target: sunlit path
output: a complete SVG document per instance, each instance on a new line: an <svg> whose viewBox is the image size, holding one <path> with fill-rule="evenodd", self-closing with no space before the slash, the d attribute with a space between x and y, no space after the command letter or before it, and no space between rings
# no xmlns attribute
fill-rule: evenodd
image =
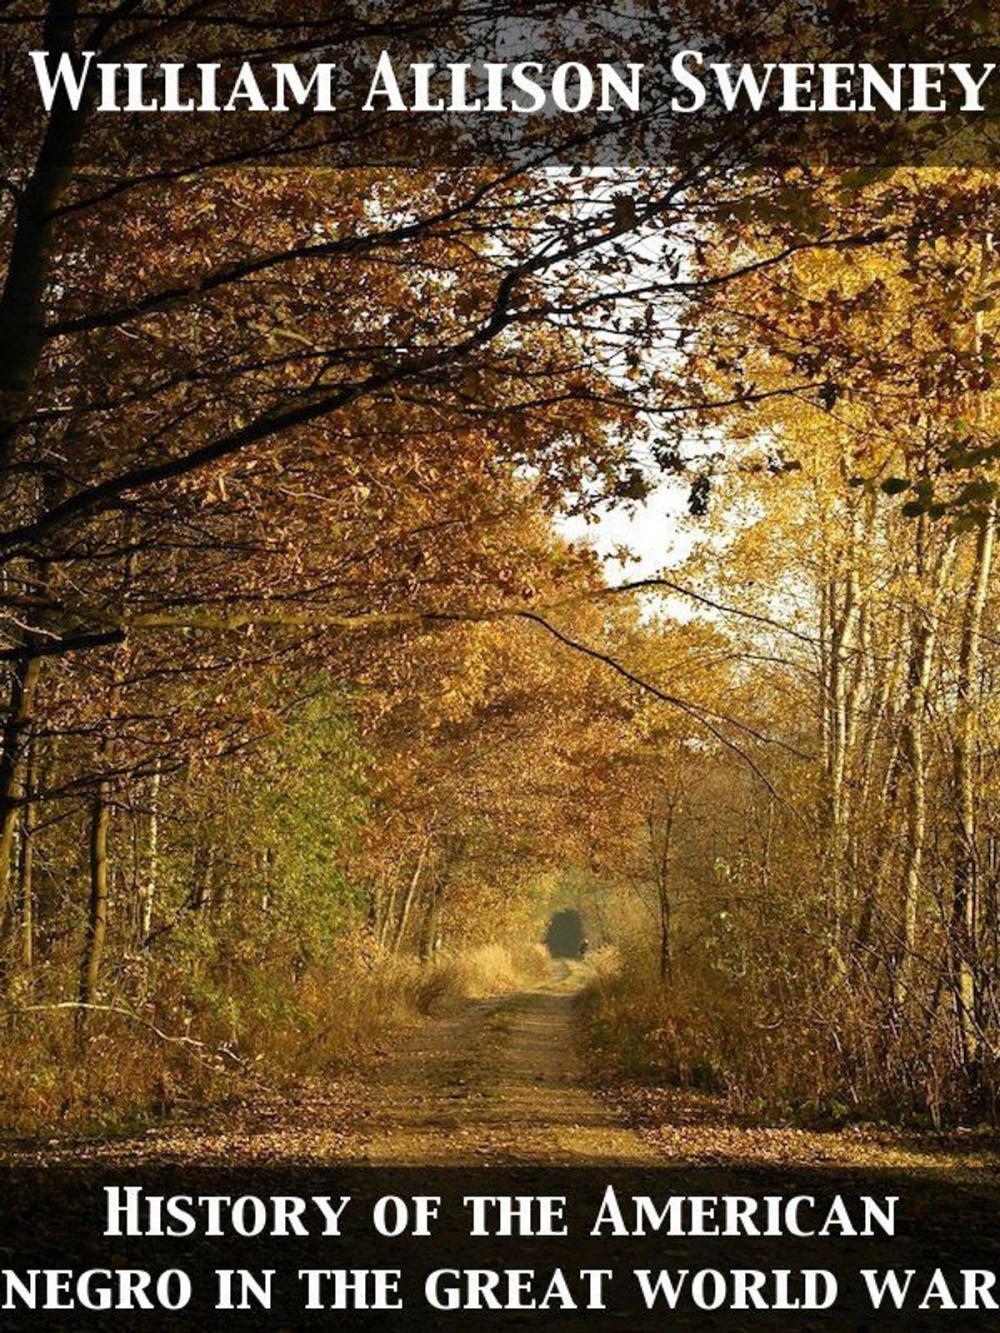
<svg viewBox="0 0 1000 1333"><path fill-rule="evenodd" d="M535 989L472 1004L456 1016L421 1029L382 1070L373 1090L373 1133L360 1139L356 1151L374 1163L452 1164L460 1160L484 1164L537 1161L548 1164L651 1162L655 1156L638 1135L627 1129L612 1107L587 1088L576 1031L576 1001L588 975L582 964L553 963L553 980Z"/></svg>

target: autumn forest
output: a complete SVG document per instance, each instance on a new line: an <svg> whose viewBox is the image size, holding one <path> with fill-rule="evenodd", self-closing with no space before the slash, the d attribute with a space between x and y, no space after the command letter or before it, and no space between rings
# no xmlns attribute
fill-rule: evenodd
<svg viewBox="0 0 1000 1333"><path fill-rule="evenodd" d="M83 108L33 120L5 145L0 220L5 269L0 311L0 698L0 1126L19 1134L130 1123L206 1104L240 1085L365 1066L407 1025L479 987L516 985L545 966L537 945L554 910L581 910L589 936L582 1004L595 1049L621 1079L696 1087L768 1122L950 1125L994 1120L1000 1083L1000 753L1000 594L997 579L997 180L961 168L694 168L305 167L252 151L199 161L181 141L155 172L106 159ZM49 4L49 49L79 49L83 22L73 4ZM600 545L611 514L645 553ZM125 6L110 7L98 39L113 44Z"/></svg>

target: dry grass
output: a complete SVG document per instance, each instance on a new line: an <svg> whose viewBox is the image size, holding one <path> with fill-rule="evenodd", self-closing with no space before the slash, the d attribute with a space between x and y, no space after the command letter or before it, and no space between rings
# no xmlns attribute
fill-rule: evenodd
<svg viewBox="0 0 1000 1333"><path fill-rule="evenodd" d="M974 1107L963 1118L962 1088L955 1083L954 1060L945 1022L941 1032L920 1031L905 1025L890 1033L873 1018L874 1008L864 995L852 990L846 978L818 979L775 968L766 960L734 981L695 949L687 951L673 978L661 982L649 940L627 939L620 953L594 959L595 977L585 1000L596 1053L595 1065L612 1082L641 1087L673 1087L723 1095L728 1114L749 1122L829 1128L859 1122L881 1122L936 1129L951 1123L996 1122L996 1112Z"/></svg>
<svg viewBox="0 0 1000 1333"><path fill-rule="evenodd" d="M479 998L521 989L544 980L550 971L549 957L541 945L531 944L515 946L492 942L457 954L443 955L419 971L417 978L417 1008L424 1013L434 1012L444 1005L470 998Z"/></svg>
<svg viewBox="0 0 1000 1333"><path fill-rule="evenodd" d="M253 1082L276 1084L311 1073L356 1068L378 1054L399 1028L472 998L518 989L543 979L549 966L541 947L489 944L461 953L442 954L427 963L378 951L363 932L343 939L335 956L303 968L290 957L272 956L263 964L253 959L184 959L121 978L104 995L107 1008L88 1014L81 1034L77 1012L64 1006L75 988L75 972L70 963L47 974L44 990L11 997L0 1044L0 1132L9 1136L123 1130L154 1120L188 1114Z"/></svg>

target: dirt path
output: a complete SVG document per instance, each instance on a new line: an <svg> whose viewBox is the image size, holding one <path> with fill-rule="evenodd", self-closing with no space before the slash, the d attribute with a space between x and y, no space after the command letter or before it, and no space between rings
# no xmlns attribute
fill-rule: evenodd
<svg viewBox="0 0 1000 1333"><path fill-rule="evenodd" d="M626 1127L619 1112L588 1089L577 1040L575 1002L587 976L581 965L556 964L551 981L527 991L471 1003L458 1014L418 1030L380 1071L373 1084L368 1130L359 1135L356 1154L370 1163L447 1165L464 1162L482 1165L524 1163L567 1164L636 1164L655 1161L654 1151L638 1134Z"/></svg>

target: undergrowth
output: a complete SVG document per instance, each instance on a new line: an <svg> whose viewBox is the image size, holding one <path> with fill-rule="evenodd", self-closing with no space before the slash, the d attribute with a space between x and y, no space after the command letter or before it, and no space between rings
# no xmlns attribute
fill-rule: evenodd
<svg viewBox="0 0 1000 1333"><path fill-rule="evenodd" d="M83 1013L64 997L75 994L73 961L56 962L33 985L7 997L0 1050L0 1133L8 1137L58 1133L123 1132L157 1120L183 1117L259 1082L274 1085L319 1073L363 1069L407 1025L468 999L522 987L546 975L546 957L540 947L489 944L457 953L443 953L426 962L378 950L364 932L343 938L332 955L307 962L273 949L266 959L230 949L224 955L195 941L154 967L139 957L107 982L98 1008Z"/></svg>
<svg viewBox="0 0 1000 1333"><path fill-rule="evenodd" d="M944 1114L944 1107L962 1108L962 1090L954 1086L954 1062L944 1038L929 1045L908 1029L888 1033L874 1023L870 1007L850 992L846 978L779 977L775 968L764 965L734 976L720 970L712 957L688 950L673 975L661 980L650 942L628 938L619 949L592 954L593 979L583 999L594 1068L603 1079L623 1085L690 1088L725 1097L727 1112L748 1122L823 1128L859 1123L933 1129L995 1121L995 1114L973 1106L962 1119Z"/></svg>

